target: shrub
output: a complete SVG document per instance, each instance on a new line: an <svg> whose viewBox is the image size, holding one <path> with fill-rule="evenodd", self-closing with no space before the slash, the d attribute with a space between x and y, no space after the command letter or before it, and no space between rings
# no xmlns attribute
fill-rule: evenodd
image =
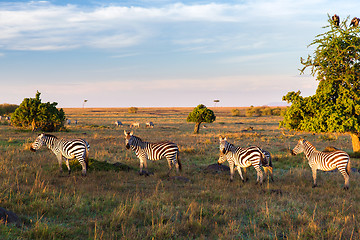
<svg viewBox="0 0 360 240"><path fill-rule="evenodd" d="M129 109L128 107L128 112L131 113L137 113L138 112L138 108L136 107L130 107Z"/></svg>
<svg viewBox="0 0 360 240"><path fill-rule="evenodd" d="M232 109L231 112L232 116L244 116L244 114L238 109Z"/></svg>
<svg viewBox="0 0 360 240"><path fill-rule="evenodd" d="M25 98L18 108L15 111L12 116L11 121L12 125L20 127L27 127L31 126L32 130L39 130L51 132L60 130L60 129L64 128L65 114L63 109L58 110L56 107L57 103L55 102L51 103L49 102L45 103L41 103L40 92L37 91L35 98Z"/></svg>
<svg viewBox="0 0 360 240"><path fill-rule="evenodd" d="M6 104L0 104L0 115L8 115L14 112L18 106L18 105L13 104L9 104L5 103Z"/></svg>

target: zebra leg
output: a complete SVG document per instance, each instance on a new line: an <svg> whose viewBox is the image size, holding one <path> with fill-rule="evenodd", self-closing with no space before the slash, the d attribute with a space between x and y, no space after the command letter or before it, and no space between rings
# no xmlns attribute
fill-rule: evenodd
<svg viewBox="0 0 360 240"><path fill-rule="evenodd" d="M147 170L147 159L145 158L141 158L140 161L140 170L139 174L142 175L149 176L149 174ZM145 170L143 169L144 167L145 169Z"/></svg>
<svg viewBox="0 0 360 240"><path fill-rule="evenodd" d="M261 186L263 182L263 174L261 170L260 166L256 165L258 166L254 166L255 169L257 173L257 180L256 184L260 183Z"/></svg>
<svg viewBox="0 0 360 240"><path fill-rule="evenodd" d="M230 182L234 181L233 180L234 170L234 163L230 163L229 165L230 169Z"/></svg>
<svg viewBox="0 0 360 240"><path fill-rule="evenodd" d="M84 160L80 160L82 161L79 161L82 167L82 176L86 176L87 172L86 162Z"/></svg>
<svg viewBox="0 0 360 240"><path fill-rule="evenodd" d="M169 176L171 172L173 165L173 161L171 159L167 159L169 167L169 170L167 174Z"/></svg>
<svg viewBox="0 0 360 240"><path fill-rule="evenodd" d="M242 180L242 182L246 182L245 181L242 174L241 167L237 166L236 168Z"/></svg>
<svg viewBox="0 0 360 240"><path fill-rule="evenodd" d="M59 169L60 173L64 172L63 171L62 167L62 163L63 159L62 158L62 154L60 153L56 155L57 159L58 159Z"/></svg>
<svg viewBox="0 0 360 240"><path fill-rule="evenodd" d="M344 185L344 189L347 190L349 189L349 175L344 168L338 168L338 169L343 176L345 181Z"/></svg>
<svg viewBox="0 0 360 240"><path fill-rule="evenodd" d="M247 175L247 168L243 168L245 180L246 181L250 180L249 179Z"/></svg>
<svg viewBox="0 0 360 240"><path fill-rule="evenodd" d="M316 177L317 173L317 169L315 168L316 167L312 168L313 181L313 184L312 188L318 187L317 186Z"/></svg>
<svg viewBox="0 0 360 240"><path fill-rule="evenodd" d="M69 159L65 158L65 162L68 169L68 173L70 176L71 170L69 164Z"/></svg>

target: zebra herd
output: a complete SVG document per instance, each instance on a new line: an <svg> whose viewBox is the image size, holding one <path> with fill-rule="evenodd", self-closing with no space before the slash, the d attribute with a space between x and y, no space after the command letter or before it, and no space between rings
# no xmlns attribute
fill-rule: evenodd
<svg viewBox="0 0 360 240"><path fill-rule="evenodd" d="M227 141L227 137L219 136L219 155L218 164L228 161L230 168L230 181L233 181L234 170L237 170L242 180L246 181L248 177L243 177L241 169L243 169L246 176L246 169L251 166L256 170L257 176L257 183L263 184L263 177L262 168L266 175L267 171L271 180L273 181L273 170L271 156L269 152L256 146L245 148L237 147ZM167 141L153 143L144 141L140 138L134 135L132 131L128 132L124 130L125 140L125 145L127 149L132 149L135 153L140 162L140 175L149 175L147 168L147 160L159 160L166 157L169 167L169 175L174 165L178 173L181 171L182 167L179 157L179 148L175 143ZM345 179L344 189L349 189L350 157L346 152L340 150L334 149L330 152L323 152L319 151L309 142L301 138L295 147L291 152L294 155L304 152L307 159L312 170L314 184L313 187L317 187L316 176L317 170L328 171L338 169ZM82 175L86 176L90 146L88 142L83 139L72 139L74 140L59 139L53 135L41 133L31 145L30 150L35 151L44 146L48 147L56 156L60 167L60 171L62 171L62 164L63 156L66 160L66 165L70 174L71 170L69 164L69 159L77 159L82 167Z"/></svg>

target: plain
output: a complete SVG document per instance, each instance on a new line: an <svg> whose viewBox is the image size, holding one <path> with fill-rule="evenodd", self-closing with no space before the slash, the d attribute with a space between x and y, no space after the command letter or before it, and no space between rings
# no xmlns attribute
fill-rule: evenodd
<svg viewBox="0 0 360 240"><path fill-rule="evenodd" d="M340 134L318 134L300 133L292 135L279 129L280 116L250 117L232 116L232 108L213 107L217 120L200 128L200 134L193 134L194 124L185 122L191 108L139 108L137 113L129 113L128 109L64 109L71 122L67 127L68 131L53 134L67 139L82 137L90 143L90 167L87 177L81 177L81 169L74 161L71 175L59 172L55 155L45 148L35 153L29 152L29 146L39 133L14 128L3 122L0 126L0 206L16 213L21 219L21 226L0 224L0 239L311 239L360 239L360 188L359 159L351 158L352 171L350 178L350 190L343 191L343 178L339 172L318 172L318 187L313 189L311 171L303 154L291 156L289 149L293 148L300 137L305 138L321 150L328 146L333 146L352 153L351 136ZM261 186L255 184L255 169L249 169L249 182L241 183L239 175L234 175L234 182L229 182L229 172L216 172L206 169L211 164L216 164L219 154L219 135L226 136L230 142L238 146L256 145L270 152L273 159L275 183L267 181ZM148 177L138 175L139 161L131 150L126 150L124 143L124 130L129 130L129 124L139 122L141 127L133 129L135 135L146 141L170 140L178 144L183 168L182 176L178 178L175 170L167 177L168 168L166 160L148 162L148 169L155 174ZM145 128L145 122L154 122L154 128ZM121 121L125 126L115 126L115 120Z"/></svg>

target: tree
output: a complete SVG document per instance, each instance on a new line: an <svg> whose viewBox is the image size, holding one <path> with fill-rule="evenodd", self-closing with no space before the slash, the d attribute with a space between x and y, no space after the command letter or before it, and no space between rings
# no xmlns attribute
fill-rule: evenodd
<svg viewBox="0 0 360 240"><path fill-rule="evenodd" d="M41 93L37 91L35 98L25 98L18 108L15 111L11 119L12 125L20 127L27 127L31 126L32 130L52 131L57 131L64 127L65 115L63 109L58 110L56 107L57 103L55 102L51 103L49 102L45 103L41 103L40 95Z"/></svg>
<svg viewBox="0 0 360 240"><path fill-rule="evenodd" d="M215 121L216 117L214 114L214 112L206 107L205 105L201 104L196 107L193 110L188 116L187 118L187 122L195 122L196 124L195 123L194 133L197 134L199 133L200 124L204 122L209 123L211 123Z"/></svg>
<svg viewBox="0 0 360 240"><path fill-rule="evenodd" d="M300 96L301 91L293 92L289 92L282 100L292 103L284 115L284 119L279 125L289 129L316 132L329 132L350 133L354 152L360 151L359 134L360 136L360 39L359 35L360 31L360 27L347 27L347 22L349 17L338 26L329 18L330 25L323 28L329 28L328 32L318 35L309 46L317 46L312 56L309 55L306 60L301 57L301 63L303 67L300 71L302 75L306 69L310 67L311 73L319 82L315 95L307 97Z"/></svg>

